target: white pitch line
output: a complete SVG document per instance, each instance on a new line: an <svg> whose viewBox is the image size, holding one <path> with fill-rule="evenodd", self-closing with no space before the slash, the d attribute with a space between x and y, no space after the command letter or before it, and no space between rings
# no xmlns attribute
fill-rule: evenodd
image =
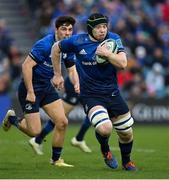
<svg viewBox="0 0 169 180"><path fill-rule="evenodd" d="M2 144L5 145L3 144L14 144L27 145L28 144L28 140L23 140L15 141L15 143L12 142L12 143L11 142L11 140L4 140L0 141L1 146ZM137 152L152 153L156 152L156 150L155 149L151 149L139 148L134 148L133 150ZM119 151L120 150L119 147L111 147L109 148L113 151ZM91 146L92 150L96 149L96 146Z"/></svg>
<svg viewBox="0 0 169 180"><path fill-rule="evenodd" d="M154 149L150 149L138 148L137 148L132 149L137 152L142 152L149 153L153 153L157 150ZM114 151L119 151L119 147L112 147L111 150Z"/></svg>
<svg viewBox="0 0 169 180"><path fill-rule="evenodd" d="M157 150L153 149L144 149L138 148L140 149L135 149L135 151L139 152L152 153L153 153Z"/></svg>

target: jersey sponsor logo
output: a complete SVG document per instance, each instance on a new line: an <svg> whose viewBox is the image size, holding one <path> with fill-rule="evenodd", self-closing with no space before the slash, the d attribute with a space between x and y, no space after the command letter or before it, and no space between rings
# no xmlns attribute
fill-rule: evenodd
<svg viewBox="0 0 169 180"><path fill-rule="evenodd" d="M27 103L25 106L25 109L28 110L32 110L32 104L31 103Z"/></svg>
<svg viewBox="0 0 169 180"><path fill-rule="evenodd" d="M53 66L54 65L47 63L45 60L43 64L48 67L52 68Z"/></svg>
<svg viewBox="0 0 169 180"><path fill-rule="evenodd" d="M83 48L79 53L79 54L84 55L86 55L87 54L85 50Z"/></svg>
<svg viewBox="0 0 169 180"><path fill-rule="evenodd" d="M82 64L87 66L96 65L98 63L96 62L88 62L82 61Z"/></svg>

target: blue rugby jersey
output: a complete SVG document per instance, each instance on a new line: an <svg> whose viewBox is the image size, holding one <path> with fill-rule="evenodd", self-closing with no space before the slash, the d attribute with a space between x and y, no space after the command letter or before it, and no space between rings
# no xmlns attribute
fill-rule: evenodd
<svg viewBox="0 0 169 180"><path fill-rule="evenodd" d="M51 49L53 45L55 42L55 35L53 34L49 34L51 35L48 35L36 42L32 48L31 53L30 51L29 55L37 64L37 65L33 67L33 81L44 81L45 79L48 80L52 78L54 74L53 73L53 67L51 59ZM64 63L67 68L73 66L75 58L73 57L76 56L72 53L62 53L61 62Z"/></svg>
<svg viewBox="0 0 169 180"><path fill-rule="evenodd" d="M116 69L112 64L108 63L104 65L99 65L96 63L95 54L96 49L100 42L95 42L90 40L88 34L78 34L80 35L75 35L67 39L62 40L59 45L62 52L66 53L70 52L74 52L77 58L76 65L79 74L80 80L81 92L81 96L98 95L117 95L119 92L117 81L116 73ZM117 53L124 51L124 48L121 41L120 36L114 33L108 32L106 39L113 39L115 40L118 47L118 49Z"/></svg>

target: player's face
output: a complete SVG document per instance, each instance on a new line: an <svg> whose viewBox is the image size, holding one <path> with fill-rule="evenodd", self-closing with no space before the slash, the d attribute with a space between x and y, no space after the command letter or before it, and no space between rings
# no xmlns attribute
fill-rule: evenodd
<svg viewBox="0 0 169 180"><path fill-rule="evenodd" d="M72 25L68 25L68 26L63 25L61 26L57 29L57 36L58 40L59 40L70 37L71 36L73 32L73 28Z"/></svg>
<svg viewBox="0 0 169 180"><path fill-rule="evenodd" d="M93 32L93 35L95 38L96 39L99 41L100 41L104 40L107 34L108 29L107 28L107 24L100 24L96 25L93 29L92 34Z"/></svg>

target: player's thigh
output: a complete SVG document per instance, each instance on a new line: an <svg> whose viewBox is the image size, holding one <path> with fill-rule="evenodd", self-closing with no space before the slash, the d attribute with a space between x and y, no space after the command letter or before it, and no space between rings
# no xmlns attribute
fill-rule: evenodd
<svg viewBox="0 0 169 180"><path fill-rule="evenodd" d="M120 115L115 118L113 118L111 119L113 123L113 126L117 133L119 137L122 142L128 142L132 140L133 138L133 133L132 126L134 122L133 118L132 117L130 112L127 112L127 113Z"/></svg>
<svg viewBox="0 0 169 180"><path fill-rule="evenodd" d="M36 101L33 103L26 100L27 90L25 86L24 82L21 82L18 89L18 96L20 104L25 115L24 115L26 123L26 126L29 131L32 135L36 135L40 133L41 129L41 124L39 110L39 103L41 95L41 93L37 93L36 90L36 88L34 89L36 97Z"/></svg>
<svg viewBox="0 0 169 180"><path fill-rule="evenodd" d="M56 100L50 103L45 105L42 107L44 110L53 121L56 124L63 123L67 124L67 119L65 115L63 104L61 99L57 99L59 100Z"/></svg>
<svg viewBox="0 0 169 180"><path fill-rule="evenodd" d="M25 86L24 82L21 82L18 89L18 96L19 102L23 111L24 114L27 114L39 112L40 101L41 97L43 94L40 92L36 92L36 88L34 88L34 90L36 98L34 103L30 102L26 100L27 92L27 90Z"/></svg>
<svg viewBox="0 0 169 180"><path fill-rule="evenodd" d="M105 102L101 100L104 98L96 97L84 97L86 98L81 98L81 102L84 108L86 114L87 114L90 121L93 126L95 127L97 131L101 131L100 130L104 133L106 130L106 133L111 131L112 127L112 123L111 122L107 111Z"/></svg>
<svg viewBox="0 0 169 180"><path fill-rule="evenodd" d="M111 118L116 117L118 118L116 119L122 118L119 116L122 116L129 112L129 109L127 104L120 94L116 96L106 97L104 98L105 102L107 101L106 107L107 107L109 115Z"/></svg>
<svg viewBox="0 0 169 180"><path fill-rule="evenodd" d="M41 125L40 114L39 112L34 112L36 113L29 113L24 115L26 116L24 116L26 121L27 127L31 133L31 134L36 135L38 135L40 133L41 129Z"/></svg>
<svg viewBox="0 0 169 180"><path fill-rule="evenodd" d="M96 129L97 132L105 136L109 136L111 134L112 130L112 124L108 115L108 113L106 109L104 107L100 105L95 105L97 106L92 107L89 111L88 115L89 119L92 124Z"/></svg>
<svg viewBox="0 0 169 180"><path fill-rule="evenodd" d="M51 84L52 83L49 83L46 92L45 90L45 95L40 104L40 105L43 109L48 115L52 120L55 124L56 123L63 121L62 122L67 118L65 118L65 114L62 101L59 96L55 89Z"/></svg>
<svg viewBox="0 0 169 180"><path fill-rule="evenodd" d="M68 116L68 114L72 111L75 106L66 102L63 100L63 105L66 116Z"/></svg>

